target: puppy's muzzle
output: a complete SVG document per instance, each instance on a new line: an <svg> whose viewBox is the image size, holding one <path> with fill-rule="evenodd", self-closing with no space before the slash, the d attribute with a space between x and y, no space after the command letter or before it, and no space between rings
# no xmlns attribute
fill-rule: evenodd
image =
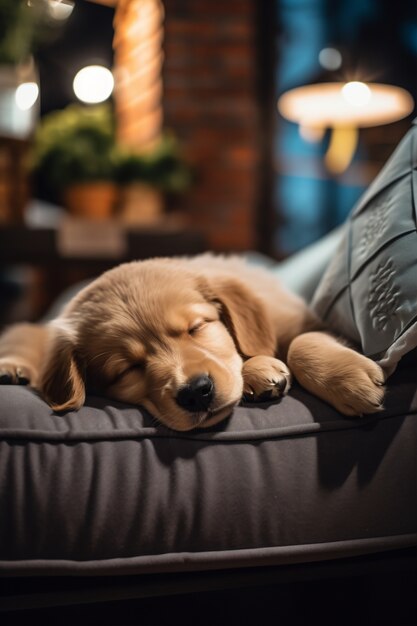
<svg viewBox="0 0 417 626"><path fill-rule="evenodd" d="M177 404L182 408L192 413L195 413L208 410L214 398L215 393L213 380L209 376L205 375L199 375L191 379L183 386L179 390L176 397Z"/></svg>

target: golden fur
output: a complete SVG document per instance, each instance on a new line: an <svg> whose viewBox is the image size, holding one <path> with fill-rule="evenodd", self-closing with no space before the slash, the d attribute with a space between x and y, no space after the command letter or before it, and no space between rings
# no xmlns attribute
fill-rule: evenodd
<svg viewBox="0 0 417 626"><path fill-rule="evenodd" d="M0 339L0 377L9 382L31 383L55 411L77 409L84 403L86 388L121 401L144 406L163 423L173 429L186 430L215 424L230 414L243 395L254 400L283 395L289 390L292 372L299 383L346 415L359 415L380 410L383 399L384 374L378 365L345 345L326 332L301 299L285 290L270 272L247 265L238 258L202 255L194 258L154 259L121 265L103 274L72 299L57 319L43 326L26 324L11 326ZM207 409L187 410L178 404L178 392L192 380L201 375L208 376L214 385L214 396Z"/></svg>

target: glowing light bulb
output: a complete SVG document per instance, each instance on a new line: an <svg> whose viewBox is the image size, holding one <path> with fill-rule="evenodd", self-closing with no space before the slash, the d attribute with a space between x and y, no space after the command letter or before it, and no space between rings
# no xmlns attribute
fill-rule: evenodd
<svg viewBox="0 0 417 626"><path fill-rule="evenodd" d="M38 85L34 82L26 82L19 85L16 90L15 94L15 98L16 104L19 109L23 111L29 110L35 103L38 97L39 93L39 89Z"/></svg>
<svg viewBox="0 0 417 626"><path fill-rule="evenodd" d="M370 88L365 83L357 81L353 81L345 84L342 88L342 94L344 99L351 105L355 107L361 107L366 105L370 101L372 94Z"/></svg>
<svg viewBox="0 0 417 626"><path fill-rule="evenodd" d="M73 82L73 87L76 97L83 102L88 103L98 103L107 100L110 96L114 87L114 79L111 71L103 66L95 65L82 68L76 75Z"/></svg>

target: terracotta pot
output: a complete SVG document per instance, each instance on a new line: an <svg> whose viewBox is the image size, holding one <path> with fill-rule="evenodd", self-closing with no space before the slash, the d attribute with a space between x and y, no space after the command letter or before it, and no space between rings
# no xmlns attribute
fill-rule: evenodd
<svg viewBox="0 0 417 626"><path fill-rule="evenodd" d="M111 218L113 215L117 200L118 189L114 183L106 181L99 181L95 182L81 183L73 184L64 191L64 205L73 216L99 220Z"/></svg>

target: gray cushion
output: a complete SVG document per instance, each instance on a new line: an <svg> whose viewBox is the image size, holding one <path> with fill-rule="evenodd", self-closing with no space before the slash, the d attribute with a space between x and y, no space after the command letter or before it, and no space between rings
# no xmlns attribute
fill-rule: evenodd
<svg viewBox="0 0 417 626"><path fill-rule="evenodd" d="M312 305L317 314L335 331L345 336L360 347L362 352L379 363L388 374L392 373L401 357L417 346L417 218L416 208L417 186L417 127L415 123L383 169L355 207L346 225L342 241L314 295Z"/></svg>
<svg viewBox="0 0 417 626"><path fill-rule="evenodd" d="M360 421L342 418L336 411L297 386L281 402L238 407L228 421L207 432L175 433L155 424L152 418L140 409L92 396L80 411L57 416L33 391L23 387L0 386L0 573L11 575L46 574L118 574L191 570L307 562L417 545L417 389L413 367L398 372L391 378L385 412Z"/></svg>

